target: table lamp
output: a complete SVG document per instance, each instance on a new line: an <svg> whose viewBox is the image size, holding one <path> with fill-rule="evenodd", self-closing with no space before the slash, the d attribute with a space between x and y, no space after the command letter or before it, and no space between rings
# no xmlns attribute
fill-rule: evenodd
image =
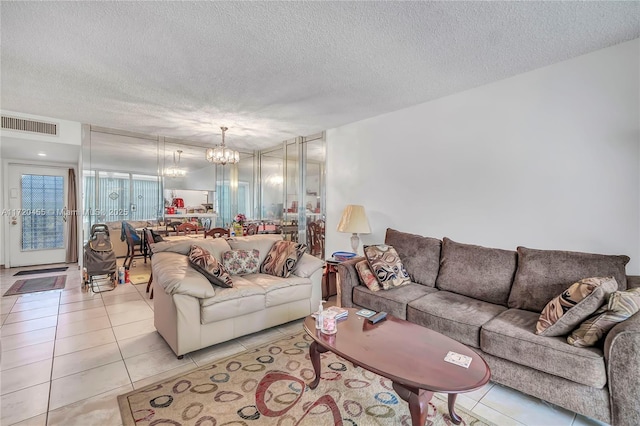
<svg viewBox="0 0 640 426"><path fill-rule="evenodd" d="M351 246L354 253L356 253L359 245L359 239L358 234L369 234L371 231L365 211L364 207L361 205L347 205L344 210L337 228L338 232L352 233L351 240Z"/></svg>

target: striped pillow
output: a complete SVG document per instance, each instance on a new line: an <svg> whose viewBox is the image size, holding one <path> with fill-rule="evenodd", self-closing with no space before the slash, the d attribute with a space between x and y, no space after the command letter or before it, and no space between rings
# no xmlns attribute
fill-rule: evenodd
<svg viewBox="0 0 640 426"><path fill-rule="evenodd" d="M189 262L193 268L202 274L209 280L211 284L217 285L223 287L229 288L233 287L233 283L231 279L230 275L223 265L205 249L197 245L192 245L189 254Z"/></svg>
<svg viewBox="0 0 640 426"><path fill-rule="evenodd" d="M536 325L536 334L543 336L559 336L567 334L583 321L593 314L608 298L618 288L616 280L612 277L602 278L585 278L573 284L561 294L547 303L540 316Z"/></svg>
<svg viewBox="0 0 640 426"><path fill-rule="evenodd" d="M261 266L260 272L276 276L285 278L289 277L301 256L306 252L307 245L290 241L278 241L274 243Z"/></svg>
<svg viewBox="0 0 640 426"><path fill-rule="evenodd" d="M609 303L601 308L592 316L585 321L576 329L571 334L567 339L568 343L577 347L584 347L593 346L611 329L617 324L629 318L640 310L640 288L635 288L627 291L617 291L610 296Z"/></svg>

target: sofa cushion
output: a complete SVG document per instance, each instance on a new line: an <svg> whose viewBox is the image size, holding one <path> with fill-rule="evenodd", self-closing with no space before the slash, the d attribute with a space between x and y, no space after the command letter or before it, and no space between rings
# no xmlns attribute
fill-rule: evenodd
<svg viewBox="0 0 640 426"><path fill-rule="evenodd" d="M215 296L216 292L211 284L202 274L191 267L187 256L171 252L163 252L154 254L152 264L152 270L154 286L161 286L168 295L180 294L187 295L198 298L209 298ZM218 289L223 290L220 286Z"/></svg>
<svg viewBox="0 0 640 426"><path fill-rule="evenodd" d="M304 244L291 241L278 241L273 244L270 250L260 268L260 272L276 276L285 278L290 276L300 258L306 250L307 246Z"/></svg>
<svg viewBox="0 0 640 426"><path fill-rule="evenodd" d="M267 274L252 274L243 276L246 280L262 288L265 293L265 306L269 307L300 300L309 299L311 295L312 288L310 279L292 275L287 278L282 278Z"/></svg>
<svg viewBox="0 0 640 426"><path fill-rule="evenodd" d="M400 258L392 246L381 244L379 245L364 246L364 255L374 275L377 279L382 288L386 290L395 287L401 286L411 282L408 274Z"/></svg>
<svg viewBox="0 0 640 426"><path fill-rule="evenodd" d="M506 306L517 263L517 253L513 251L459 243L444 237L439 272L436 283L437 288L467 296L487 302Z"/></svg>
<svg viewBox="0 0 640 426"><path fill-rule="evenodd" d="M608 304L601 307L596 313L586 320L575 330L570 335L566 341L573 346L582 347L594 346L612 328L617 324L629 318L640 310L640 288L634 288L627 291L619 291L615 292L610 296Z"/></svg>
<svg viewBox="0 0 640 426"><path fill-rule="evenodd" d="M170 237L164 241L152 244L152 251L154 254L161 252L169 252L178 253L184 255L188 255L193 244L196 244L205 249L214 257L219 260L222 260L222 253L232 249L226 240L222 238L208 239L197 239L186 236L182 236L180 237Z"/></svg>
<svg viewBox="0 0 640 426"><path fill-rule="evenodd" d="M478 348L480 344L480 328L488 321L507 309L503 306L482 301L458 294L445 291L440 291L423 296L408 303L407 320L426 327L446 335L466 345Z"/></svg>
<svg viewBox="0 0 640 426"><path fill-rule="evenodd" d="M545 306L536 324L536 334L543 336L558 336L565 335L590 316L602 305L617 288L617 284L613 276L603 278L586 278L573 284L569 288L553 299Z"/></svg>
<svg viewBox="0 0 640 426"><path fill-rule="evenodd" d="M316 271L320 269L324 266L324 261L307 253L304 253L297 262L292 274L300 277L307 278L312 276Z"/></svg>
<svg viewBox="0 0 640 426"><path fill-rule="evenodd" d="M255 249L251 250L230 250L223 253L222 260L224 267L228 270L231 275L253 274L258 272L259 264L259 254L258 250Z"/></svg>
<svg viewBox="0 0 640 426"><path fill-rule="evenodd" d="M551 299L559 294L573 283L587 277L602 277L613 276L617 282L619 290L626 290L626 284L625 265L629 262L629 257L622 255L607 255L562 251L529 249L524 247L518 247L518 266L508 303L509 307L537 312L541 312L544 307Z"/></svg>
<svg viewBox="0 0 640 426"><path fill-rule="evenodd" d="M259 250L259 264L262 264L274 243L283 240L283 234L259 234L249 236L228 238L227 241L230 246L230 248L235 250L240 249L248 250L255 249Z"/></svg>
<svg viewBox="0 0 640 426"><path fill-rule="evenodd" d="M375 311L384 311L391 315L402 319L406 319L407 307L408 303L425 295L431 293L438 291L434 288L414 283L410 283L399 287L395 287L385 291L381 291L373 292L363 285L359 285L353 288L353 304Z"/></svg>
<svg viewBox="0 0 640 426"><path fill-rule="evenodd" d="M429 286L434 288L439 270L441 249L442 242L438 239L402 232L389 228L386 230L385 244L393 246L398 254L412 282Z"/></svg>
<svg viewBox="0 0 640 426"><path fill-rule="evenodd" d="M361 282L370 290L375 292L380 290L381 288L367 261L365 260L360 260L355 266L356 269Z"/></svg>
<svg viewBox="0 0 640 426"><path fill-rule="evenodd" d="M598 388L603 388L607 381L604 357L601 349L593 348L579 348L568 345L563 337L546 337L536 335L533 331L539 315L534 312L515 309L509 309L488 322L481 329L480 349L492 355L532 368L582 384Z"/></svg>
<svg viewBox="0 0 640 426"><path fill-rule="evenodd" d="M230 288L218 288L214 297L207 298L200 301L201 311L201 323L205 324L230 318L234 318L243 315L259 311L264 310L266 297L264 288L246 279L247 276L236 276L234 279L234 287Z"/></svg>
<svg viewBox="0 0 640 426"><path fill-rule="evenodd" d="M205 276L212 284L224 287L233 287L233 283L229 273L223 265L205 249L197 245L193 245L189 254L189 261L192 267Z"/></svg>

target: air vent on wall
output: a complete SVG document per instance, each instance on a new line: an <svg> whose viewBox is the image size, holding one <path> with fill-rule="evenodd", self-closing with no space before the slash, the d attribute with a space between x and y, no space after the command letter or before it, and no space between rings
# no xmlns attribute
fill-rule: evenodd
<svg viewBox="0 0 640 426"><path fill-rule="evenodd" d="M2 129L21 131L56 136L58 135L58 124L25 119L6 116L1 116L1 125Z"/></svg>

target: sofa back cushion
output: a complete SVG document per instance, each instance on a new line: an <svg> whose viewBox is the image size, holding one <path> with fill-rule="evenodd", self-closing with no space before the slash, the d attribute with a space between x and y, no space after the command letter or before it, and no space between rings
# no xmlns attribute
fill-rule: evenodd
<svg viewBox="0 0 640 426"><path fill-rule="evenodd" d="M523 247L518 247L518 267L509 298L508 307L527 310L535 312L541 312L548 302L574 283L588 277L602 277L613 276L617 282L619 290L626 290L626 281L625 266L630 260L629 256L619 255L608 255L552 250L540 250Z"/></svg>
<svg viewBox="0 0 640 426"><path fill-rule="evenodd" d="M438 239L402 232L389 228L386 230L385 244L393 246L398 254L412 282L417 283L431 287L435 287L439 269L441 249L442 242Z"/></svg>
<svg viewBox="0 0 640 426"><path fill-rule="evenodd" d="M238 237L234 237L227 239L227 240L232 250L248 250L257 249L259 252L259 257L258 261L261 266L275 242L283 240L283 234L259 234L257 235Z"/></svg>
<svg viewBox="0 0 640 426"><path fill-rule="evenodd" d="M185 255L189 255L191 247L194 243L205 249L214 257L221 261L223 253L232 249L228 243L224 238L206 239L196 239L185 236L177 239L179 237L171 237L172 239L159 242L152 245L152 253L167 252L171 252Z"/></svg>
<svg viewBox="0 0 640 426"><path fill-rule="evenodd" d="M443 241L439 272L436 283L437 288L481 300L487 302L506 306L517 264L517 253L513 251L458 243L445 237Z"/></svg>

